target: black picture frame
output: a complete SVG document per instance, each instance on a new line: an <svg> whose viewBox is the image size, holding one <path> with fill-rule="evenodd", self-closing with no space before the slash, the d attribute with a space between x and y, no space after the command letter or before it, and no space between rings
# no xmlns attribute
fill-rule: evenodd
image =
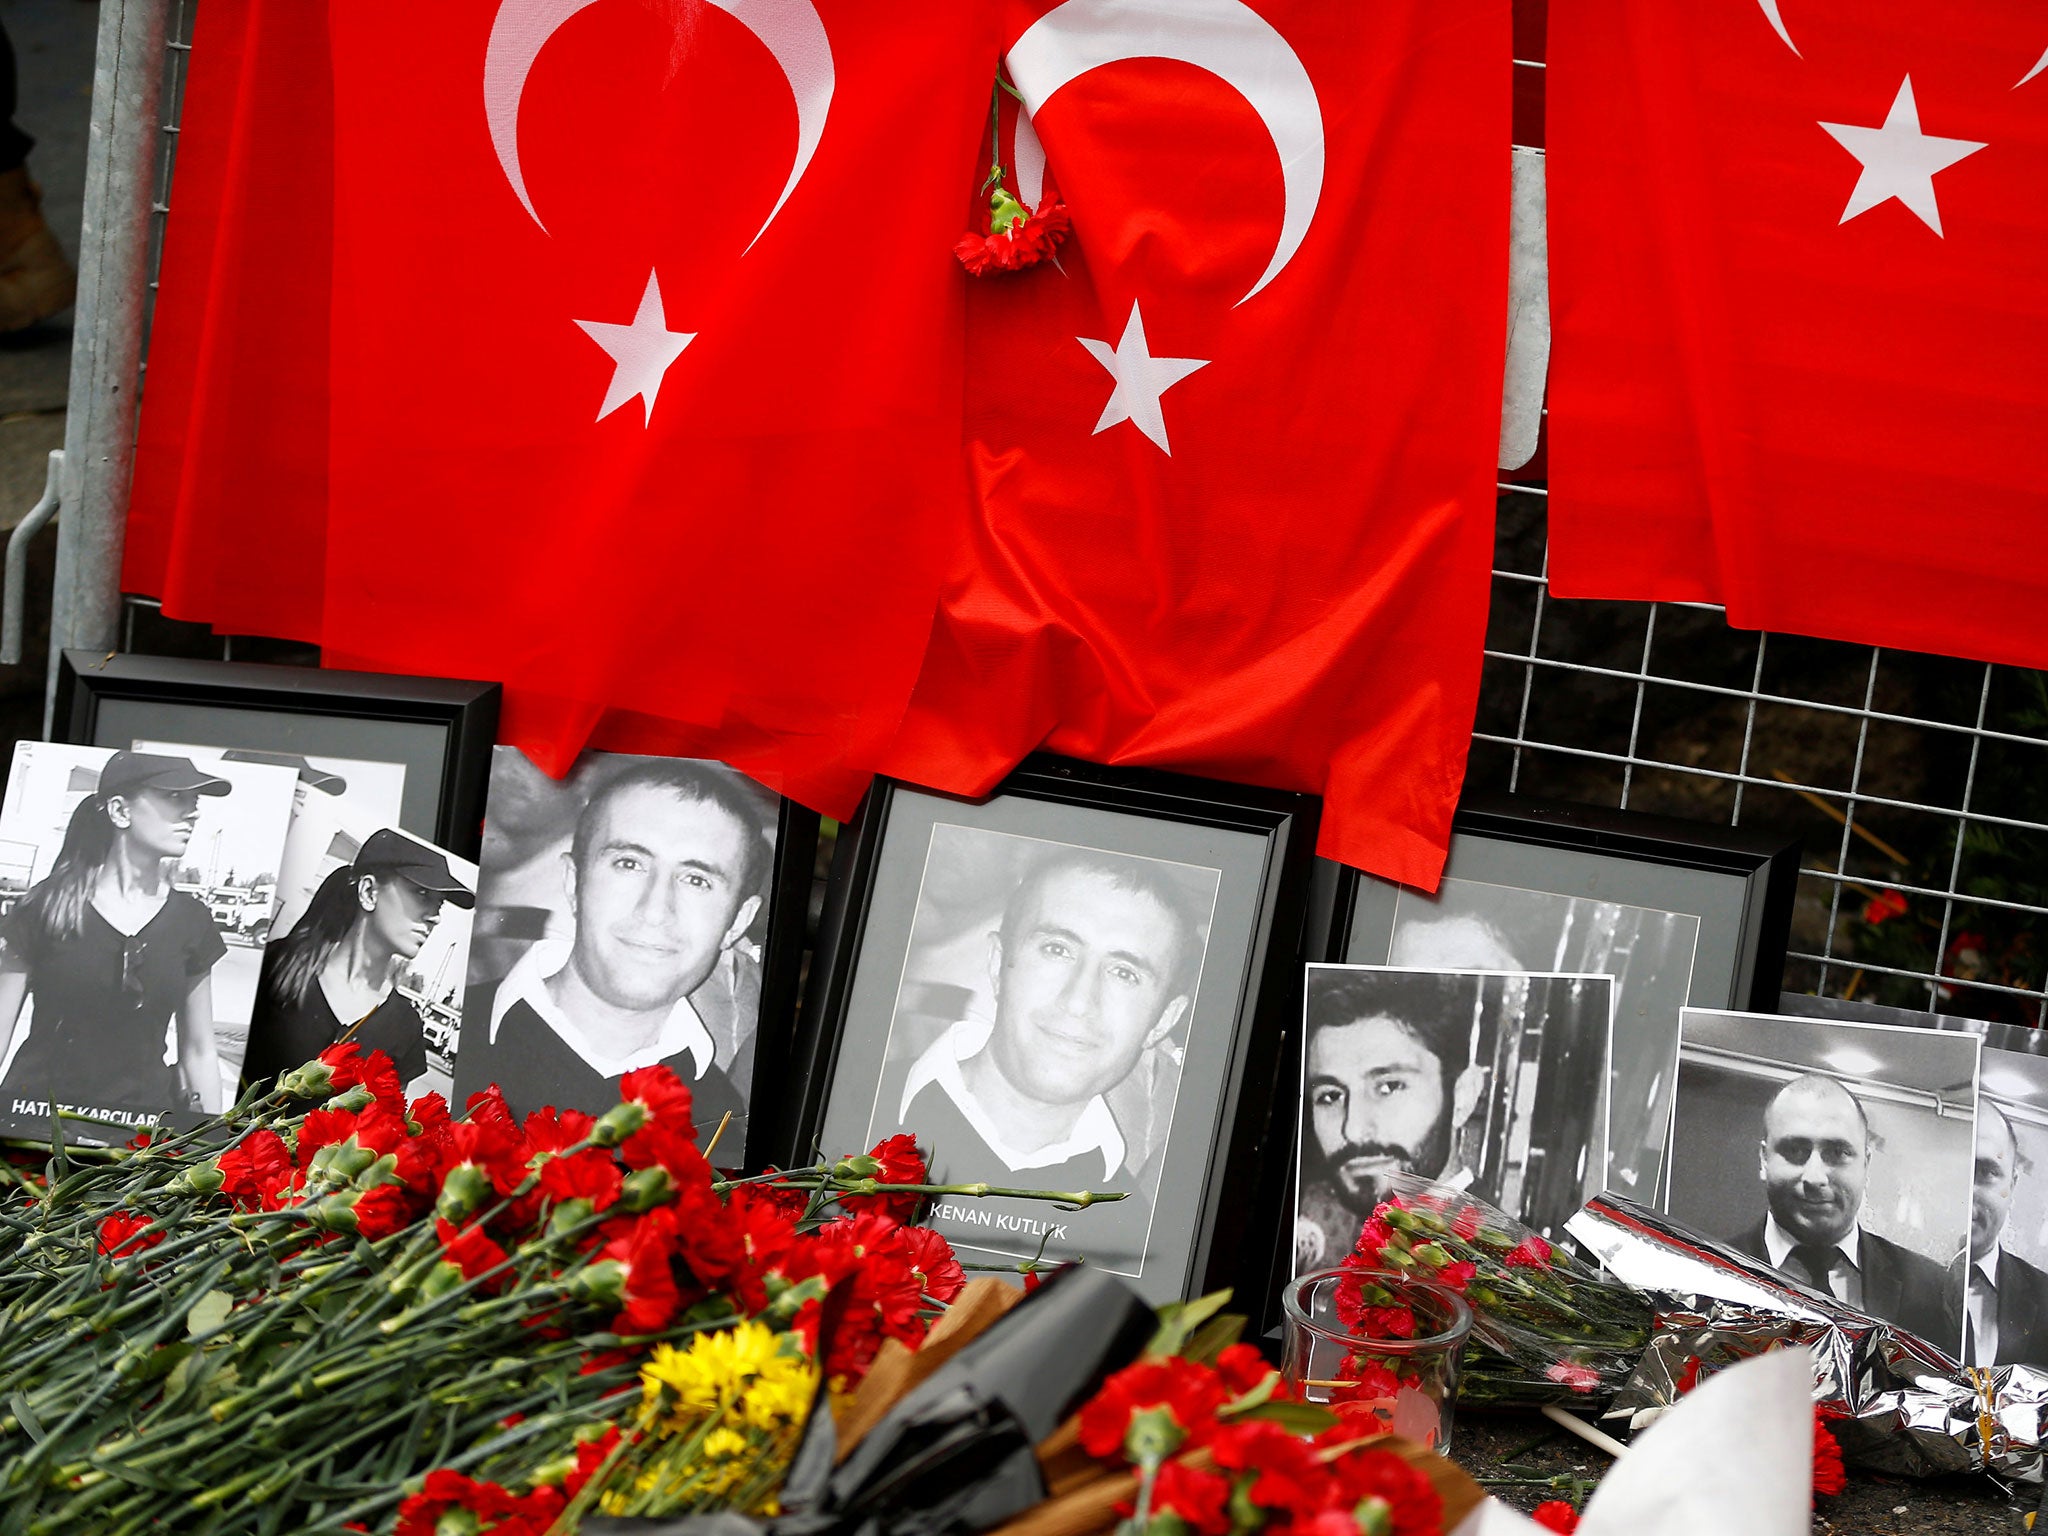
<svg viewBox="0 0 2048 1536"><path fill-rule="evenodd" d="M1712 961L1695 965L1684 1001L1689 1005L1770 1012L1781 987L1802 851L1799 840L1774 830L1710 825L1641 813L1484 792L1467 792L1455 814L1444 878L1525 891L1543 899L1596 895L1611 886L1606 898L1645 908L1697 915L1716 940ZM1320 859L1314 871L1309 943L1310 958L1324 963L1389 964L1397 902L1423 893ZM1285 1111L1290 1190L1299 1156L1298 1057L1291 1060ZM1263 1324L1278 1328L1280 1290L1291 1276L1292 1253L1278 1252L1264 1295ZM1531 970L1598 970L1564 957L1544 956ZM1656 1191L1623 1191L1654 1205Z"/></svg>
<svg viewBox="0 0 2048 1536"><path fill-rule="evenodd" d="M1295 1032L1304 962L1310 870L1320 805L1314 796L1236 785L1149 770L1113 769L1046 756L1030 758L981 800L966 800L883 778L874 781L857 816L839 834L799 1022L779 1149L785 1164L808 1162L818 1150L846 1062L851 1031L880 1057L894 1017L848 1022L863 965L899 963L910 947L912 915L896 911L905 939L890 952L876 950L876 890L886 864L903 857L892 845L892 828L914 796L917 815L972 814L994 805L1025 819L1048 807L1111 813L1154 828L1190 827L1249 834L1258 841L1255 889L1239 892L1253 917L1230 1004L1231 1037L1202 1164L1185 1272L1167 1278L1149 1274L1140 1288L1164 1298L1264 1283L1270 1249L1279 1241L1289 1161L1283 1142L1277 1145L1272 1087ZM827 1154L862 1150L834 1145Z"/></svg>
<svg viewBox="0 0 2048 1536"><path fill-rule="evenodd" d="M142 734L224 748L249 748L351 759L395 752L408 768L403 828L473 862L479 857L484 798L503 689L494 682L366 673L277 665L66 650L60 661L56 716L65 742L123 748ZM379 731L389 745L370 751L365 748L365 730Z"/></svg>

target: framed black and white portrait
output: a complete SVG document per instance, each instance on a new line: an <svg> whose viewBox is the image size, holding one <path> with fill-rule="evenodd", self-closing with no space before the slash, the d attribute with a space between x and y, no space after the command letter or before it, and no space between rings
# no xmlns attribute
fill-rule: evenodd
<svg viewBox="0 0 2048 1536"><path fill-rule="evenodd" d="M1085 1260L1128 1278L1154 1302L1264 1276L1264 1257L1279 1234L1285 1158L1268 1156L1276 1071L1290 1030L1315 802L1304 796L1038 758L975 803L880 780L841 839L805 1009L798 1075L807 1088L782 1144L785 1157L864 1148L895 1133L915 1135L938 1182L1123 1195L1076 1212L1025 1199L941 1198L930 1220L960 1251L982 1262Z"/></svg>
<svg viewBox="0 0 2048 1536"><path fill-rule="evenodd" d="M139 742L190 743L296 764L303 760L301 808L316 823L338 808L357 837L379 826L395 826L470 860L477 858L484 794L502 689L495 683L259 664L68 651L60 663L57 721L70 742L131 749ZM317 861L317 830L310 826L295 852L294 881Z"/></svg>
<svg viewBox="0 0 2048 1536"><path fill-rule="evenodd" d="M1300 1128L1294 1208L1294 1271L1301 1273L1342 1263L1394 1173L1415 1173L1469 1191L1546 1234L1556 1235L1579 1207L1587 1169L1598 1165L1606 1136L1599 1086L1607 1071L1613 985L1607 976L1311 964L1307 969L1299 1074Z"/></svg>
<svg viewBox="0 0 2048 1536"><path fill-rule="evenodd" d="M333 835L313 869L310 895L289 911L282 905L266 946L243 1067L246 1082L270 1081L310 1060L326 1047L347 1040L389 1056L409 1096L451 1093L479 868L394 826ZM292 823L295 837L304 824L304 811Z"/></svg>
<svg viewBox="0 0 2048 1536"><path fill-rule="evenodd" d="M721 762L588 751L563 780L550 779L516 748L498 747L493 759L461 1037L454 1070L456 1101L495 1083L520 1115L548 1105L599 1113L616 1102L624 1073L663 1062L692 1089L698 1142L720 1166L744 1167L758 1146L750 1114L765 1087L772 1095L784 1072L818 820Z"/></svg>
<svg viewBox="0 0 2048 1536"><path fill-rule="evenodd" d="M1785 993L1781 1010L1816 1018L1848 1019L1974 1034L1983 1040L1968 1255L1966 1260L1964 1364L1982 1366L2021 1364L2048 1371L2048 1032L2030 1027L1830 998Z"/></svg>
<svg viewBox="0 0 2048 1536"><path fill-rule="evenodd" d="M1798 843L1768 832L1701 825L1632 813L1499 796L1467 796L1456 816L1445 874L1438 892L1429 894L1330 865L1319 866L1316 953L1329 961L1446 968L1594 973L1614 976L1614 1038L1603 1115L1610 1127L1605 1163L1589 1166L1585 1195L1607 1189L1654 1204L1660 1191L1670 1112L1672 1072L1682 1006L1771 1009L1780 984L1798 868Z"/></svg>
<svg viewBox="0 0 2048 1536"><path fill-rule="evenodd" d="M65 1122L67 1140L125 1140L121 1128L226 1108L238 1081L295 789L291 770L202 752L170 754L26 741L17 743L0 812L0 1127L11 1135L49 1136L54 1106L97 1122Z"/></svg>
<svg viewBox="0 0 2048 1536"><path fill-rule="evenodd" d="M1686 1009L1682 1028L1667 1209L1674 1217L1796 1281L1902 1327L1953 1355L1962 1348L1966 1255L1971 1225L1981 1042L1977 1036L1874 1023Z"/></svg>

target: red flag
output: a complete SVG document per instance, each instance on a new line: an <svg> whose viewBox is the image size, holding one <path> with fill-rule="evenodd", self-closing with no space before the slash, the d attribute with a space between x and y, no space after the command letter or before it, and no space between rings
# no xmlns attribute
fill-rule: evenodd
<svg viewBox="0 0 2048 1536"><path fill-rule="evenodd" d="M1011 157L1028 204L1055 183L1073 218L1058 264L976 281L970 299L969 461L979 506L974 547L953 576L890 772L950 790L979 793L1033 748L1325 793L1323 852L1425 886L1439 875L1475 708L1487 591L1503 353L1508 201L1509 17L1506 0L1403 0L1361 8L1298 0L1032 0L1007 7L1008 68L1034 117Z"/></svg>
<svg viewBox="0 0 2048 1536"><path fill-rule="evenodd" d="M2048 633L2037 620L2048 584L2048 206L2048 24L2037 7L2004 1L1948 7L1827 0L1672 6L1649 0L1551 0L1548 93L1550 246L1553 310L1551 588L1563 596L1725 600L1732 623L2035 666L2048 663Z"/></svg>
<svg viewBox="0 0 2048 1536"><path fill-rule="evenodd" d="M331 212L331 76L324 5L263 6L252 0L212 0L195 20L141 417L124 555L124 589L161 598L171 617L208 621L229 633L265 634L318 643L320 637L327 488L327 355Z"/></svg>
<svg viewBox="0 0 2048 1536"><path fill-rule="evenodd" d="M997 41L982 9L932 1L875 10L854 0L731 0L627 6L578 0L359 1L333 10L336 136L331 510L327 528L326 658L342 664L503 679L508 735L561 764L612 709L607 742L710 752L827 811L848 812L909 695L963 498L958 462L962 281L951 259L958 188L971 177Z"/></svg>

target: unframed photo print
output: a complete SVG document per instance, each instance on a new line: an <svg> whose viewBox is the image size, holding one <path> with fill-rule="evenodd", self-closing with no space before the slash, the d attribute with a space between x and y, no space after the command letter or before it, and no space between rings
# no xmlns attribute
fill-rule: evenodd
<svg viewBox="0 0 2048 1536"><path fill-rule="evenodd" d="M1589 1165L1586 1196L1608 1188L1637 1199L1653 1200L1658 1189L1667 1137L1680 1013L1691 992L1702 920L1694 914L1452 877L1432 896L1401 887L1396 898L1389 964L1399 966L1611 975L1614 979L1612 1055L1601 1114L1607 1129L1606 1157Z"/></svg>
<svg viewBox="0 0 2048 1536"><path fill-rule="evenodd" d="M277 1077L345 1038L390 1057L410 1098L429 1092L450 1096L478 874L477 867L394 826L335 841L315 867L315 890L291 925L278 924L266 949L244 1074L251 1081Z"/></svg>
<svg viewBox="0 0 2048 1536"><path fill-rule="evenodd" d="M1787 1012L1815 1018L1848 1019L1975 1034L1984 1041L1981 1061L1966 1298L1965 1364L1982 1366L2022 1364L2048 1370L2048 1033L2035 1028L1833 998L1786 993L1780 1005Z"/></svg>
<svg viewBox="0 0 2048 1536"><path fill-rule="evenodd" d="M1297 1274L1343 1262L1394 1171L1447 1181L1505 1210L1539 1231L1555 1233L1579 1207L1582 1184L1604 1141L1599 1088L1607 1073L1613 985L1607 976L1311 964L1305 987L1298 1178L1295 1201L1294 1266Z"/></svg>
<svg viewBox="0 0 2048 1536"><path fill-rule="evenodd" d="M51 1102L132 1127L167 1112L216 1111L231 1101L239 1073L292 802L294 774L272 765L222 761L217 753L147 754L65 744L18 742L0 816L0 1023L8 1026L0 1066L0 1127L17 1134L48 1136ZM114 1130L82 1126L78 1139L107 1140Z"/></svg>
<svg viewBox="0 0 2048 1536"><path fill-rule="evenodd" d="M1685 1010L1674 1116L1669 1213L1796 1280L1907 1329L1953 1355L1961 1348L1965 1251L1971 1220L1980 1044L1977 1038L1897 1026L1690 1009Z"/></svg>
<svg viewBox="0 0 2048 1536"><path fill-rule="evenodd" d="M493 756L462 1040L455 1062L456 1101L495 1082L518 1114L549 1105L599 1113L616 1103L623 1073L660 1062L671 1066L692 1090L698 1140L722 1167L744 1165L761 1008L762 973L780 803L775 795L721 762L586 752L564 781L551 780L515 748L499 746Z"/></svg>

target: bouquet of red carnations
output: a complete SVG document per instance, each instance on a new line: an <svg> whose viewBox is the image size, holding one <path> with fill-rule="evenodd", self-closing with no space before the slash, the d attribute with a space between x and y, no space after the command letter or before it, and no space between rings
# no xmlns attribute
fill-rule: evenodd
<svg viewBox="0 0 2048 1536"><path fill-rule="evenodd" d="M1039 1448L1052 1498L993 1533L998 1536L1164 1536L1435 1536L1456 1525L1480 1499L1479 1488L1446 1458L1385 1435L1376 1416L1341 1405L1329 1408L1298 1401L1254 1347L1235 1341L1244 1319L1214 1315L1228 1297L1225 1293L1162 1311L1162 1326L1142 1358L1112 1375L1069 1424Z"/></svg>
<svg viewBox="0 0 2048 1536"><path fill-rule="evenodd" d="M1447 1185L1406 1174L1393 1177L1391 1197L1376 1208L1343 1266L1349 1273L1335 1296L1340 1318L1362 1341L1343 1374L1369 1388L1368 1378L1401 1369L1401 1361L1375 1356L1370 1339L1414 1337L1417 1321L1395 1292L1375 1282L1374 1275L1401 1274L1434 1281L1460 1294L1473 1312L1473 1330L1463 1361L1459 1400L1479 1407L1608 1398L1625 1383L1650 1339L1654 1311L1637 1291L1603 1277L1505 1213Z"/></svg>
<svg viewBox="0 0 2048 1536"><path fill-rule="evenodd" d="M599 1117L546 1110L516 1121L495 1091L475 1096L460 1120L433 1094L407 1104L389 1060L341 1045L201 1127L94 1153L54 1146L40 1175L6 1166L13 1190L0 1205L0 1297L8 1348L0 1362L0 1525L10 1532L338 1532L356 1530L525 1536L566 1529L593 1503L626 1513L768 1508L812 1401L856 1385L886 1339L914 1346L965 1277L945 1240L908 1222L932 1187L911 1139L897 1136L861 1157L748 1179L720 1178L693 1143L688 1090L664 1067L627 1074L620 1103Z"/></svg>

